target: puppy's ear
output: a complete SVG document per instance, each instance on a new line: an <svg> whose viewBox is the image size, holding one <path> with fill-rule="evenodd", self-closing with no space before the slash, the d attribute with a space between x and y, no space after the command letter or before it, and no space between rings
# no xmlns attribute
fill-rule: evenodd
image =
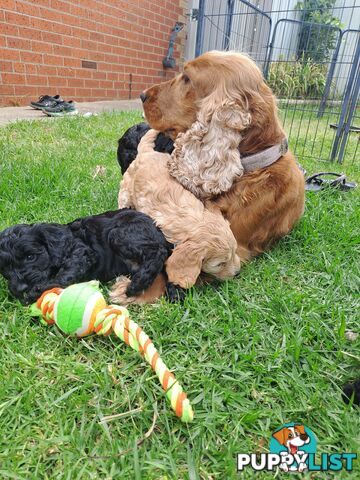
<svg viewBox="0 0 360 480"><path fill-rule="evenodd" d="M71 234L65 226L53 224L43 225L37 229L37 233L39 240L46 248L54 266L61 266L64 256L70 255L70 252L72 236Z"/></svg>
<svg viewBox="0 0 360 480"><path fill-rule="evenodd" d="M285 428L284 428L279 431L275 432L272 436L282 445L285 445L286 439L285 437L287 429Z"/></svg>
<svg viewBox="0 0 360 480"><path fill-rule="evenodd" d="M204 257L204 251L199 249L200 246L191 241L187 241L175 247L174 251L167 260L166 265L166 273L167 273L169 282L170 282L183 288L189 288L194 285L201 271L202 264Z"/></svg>

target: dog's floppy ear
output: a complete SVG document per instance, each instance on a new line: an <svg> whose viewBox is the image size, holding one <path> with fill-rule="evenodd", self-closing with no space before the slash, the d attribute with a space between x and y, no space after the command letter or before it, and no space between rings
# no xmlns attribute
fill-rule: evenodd
<svg viewBox="0 0 360 480"><path fill-rule="evenodd" d="M297 425L294 425L295 430L300 434L305 435L303 434L307 434L306 433L304 425L299 424L295 424Z"/></svg>
<svg viewBox="0 0 360 480"><path fill-rule="evenodd" d="M242 138L241 132L250 125L251 117L249 112L237 100L223 99L215 99L217 95L213 94L203 100L197 121L193 123L189 130L183 134L179 134L175 142L175 148L169 161L169 171L175 178L198 197L203 198L220 194L229 190L235 179L243 174L243 167L241 161L240 153L238 148Z"/></svg>
<svg viewBox="0 0 360 480"><path fill-rule="evenodd" d="M11 254L9 251L11 247L11 241L9 240L9 236L6 231L4 232L0 232L0 273L1 273L7 268L10 263L11 259Z"/></svg>
<svg viewBox="0 0 360 480"><path fill-rule="evenodd" d="M166 263L166 271L169 282L170 282L183 288L189 288L194 285L201 271L202 264L204 257L204 252L200 250L198 245L191 241L187 241L176 246Z"/></svg>
<svg viewBox="0 0 360 480"><path fill-rule="evenodd" d="M39 225L39 227L37 230L37 235L39 240L46 248L54 266L61 266L64 255L70 254L69 250L71 246L71 242L72 236L67 230L64 226L53 224L47 224L43 225Z"/></svg>
<svg viewBox="0 0 360 480"><path fill-rule="evenodd" d="M285 445L286 441L286 434L287 430L286 428L282 428L282 429L276 432L272 435L281 445Z"/></svg>

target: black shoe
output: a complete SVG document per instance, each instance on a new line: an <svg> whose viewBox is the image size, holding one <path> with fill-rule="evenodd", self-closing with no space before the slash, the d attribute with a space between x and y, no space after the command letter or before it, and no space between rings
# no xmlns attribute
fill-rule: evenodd
<svg viewBox="0 0 360 480"><path fill-rule="evenodd" d="M57 116L76 115L78 112L75 102L74 103L71 99L70 101L63 101L59 102L53 107L47 107L43 108L43 112L47 114L49 116Z"/></svg>
<svg viewBox="0 0 360 480"><path fill-rule="evenodd" d="M47 107L52 107L56 106L58 102L62 102L63 100L60 95L51 96L47 95L44 95L39 97L39 99L35 102L31 102L29 105L35 109L40 109L40 110Z"/></svg>

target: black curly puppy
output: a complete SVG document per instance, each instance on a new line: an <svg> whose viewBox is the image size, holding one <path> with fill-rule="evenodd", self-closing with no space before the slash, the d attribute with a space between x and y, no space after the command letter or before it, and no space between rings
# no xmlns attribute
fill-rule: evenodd
<svg viewBox="0 0 360 480"><path fill-rule="evenodd" d="M95 279L106 282L122 274L132 276L127 292L129 296L135 296L150 286L158 274L163 271L165 261L170 254L173 246L168 243L160 230L156 227L151 218L146 215L131 209L123 209L78 219L65 225L50 223L42 223L30 225L16 225L0 232L0 273L8 280L10 292L24 303L34 302L44 290L57 286L64 287L74 283ZM170 291L175 295L174 286L171 286Z"/></svg>
<svg viewBox="0 0 360 480"><path fill-rule="evenodd" d="M122 174L124 174L131 163L135 158L137 154L137 148L141 139L150 128L148 124L143 122L129 128L119 140L117 152L117 157L121 170ZM172 153L174 147L171 139L162 133L160 133L157 137L155 144L155 150L164 153Z"/></svg>
<svg viewBox="0 0 360 480"><path fill-rule="evenodd" d="M343 396L342 394L343 399L346 404L349 404L350 400L353 395L353 404L355 405L359 405L360 407L360 378L351 383L347 383L343 388Z"/></svg>

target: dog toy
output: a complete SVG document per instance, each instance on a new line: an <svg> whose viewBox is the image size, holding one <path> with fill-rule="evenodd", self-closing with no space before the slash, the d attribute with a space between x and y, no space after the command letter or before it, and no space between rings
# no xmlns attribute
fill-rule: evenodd
<svg viewBox="0 0 360 480"><path fill-rule="evenodd" d="M176 415L184 422L192 422L194 414L190 403L181 386L160 357L154 345L148 336L135 322L131 320L127 308L115 305L107 305L96 281L75 284L64 289L56 288L45 291L31 308L32 316L39 316L43 324L55 324L66 334L81 337L88 335L94 332L98 335L108 335L113 332L128 345L142 355L155 371Z"/></svg>

